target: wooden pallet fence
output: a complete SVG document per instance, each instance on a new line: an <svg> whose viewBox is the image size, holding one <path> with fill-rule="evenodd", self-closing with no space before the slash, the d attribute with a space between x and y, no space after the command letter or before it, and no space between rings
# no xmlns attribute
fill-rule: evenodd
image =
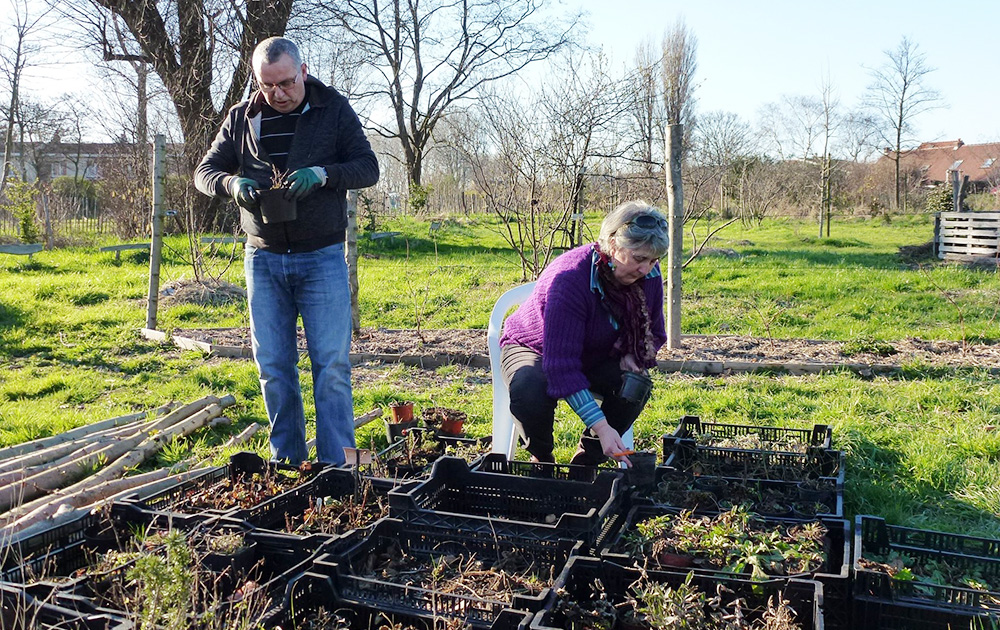
<svg viewBox="0 0 1000 630"><path fill-rule="evenodd" d="M1000 211L992 212L941 212L936 215L935 243L938 258L947 260L968 261L989 258L997 259L1000 254Z"/></svg>

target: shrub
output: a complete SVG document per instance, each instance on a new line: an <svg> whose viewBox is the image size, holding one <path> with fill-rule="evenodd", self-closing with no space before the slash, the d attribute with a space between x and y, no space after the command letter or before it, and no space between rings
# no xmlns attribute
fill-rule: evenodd
<svg viewBox="0 0 1000 630"><path fill-rule="evenodd" d="M6 190L7 206L8 211L18 220L19 228L19 238L24 243L37 243L40 239L40 233L36 221L36 199L39 191L33 186L17 179L11 179Z"/></svg>

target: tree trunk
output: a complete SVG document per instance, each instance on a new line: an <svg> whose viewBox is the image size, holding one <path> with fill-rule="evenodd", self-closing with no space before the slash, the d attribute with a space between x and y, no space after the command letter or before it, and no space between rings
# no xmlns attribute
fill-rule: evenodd
<svg viewBox="0 0 1000 630"><path fill-rule="evenodd" d="M672 349L681 347L681 298L682 290L681 281L683 242L683 193L681 171L683 124L671 124L666 127L666 145L667 155L666 182L668 203L670 210L668 217L670 237L668 259L667 290L668 309L667 314L667 346Z"/></svg>

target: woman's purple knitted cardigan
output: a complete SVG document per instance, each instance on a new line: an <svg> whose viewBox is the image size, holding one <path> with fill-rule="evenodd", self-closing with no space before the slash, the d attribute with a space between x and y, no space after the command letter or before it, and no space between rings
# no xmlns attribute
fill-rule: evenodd
<svg viewBox="0 0 1000 630"><path fill-rule="evenodd" d="M563 253L548 265L539 278L531 295L503 324L500 346L519 345L527 347L542 355L542 365L548 381L548 395L559 400L591 386L583 373L612 355L612 349L618 336L607 310L602 306L600 293L592 289L592 276L594 244L587 244ZM650 312L650 322L655 348L659 349L666 340L663 310L663 283L657 268L652 274L641 280Z"/></svg>

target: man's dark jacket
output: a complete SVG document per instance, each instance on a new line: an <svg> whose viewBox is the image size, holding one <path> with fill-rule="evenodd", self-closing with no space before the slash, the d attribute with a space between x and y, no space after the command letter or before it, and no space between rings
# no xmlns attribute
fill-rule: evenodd
<svg viewBox="0 0 1000 630"><path fill-rule="evenodd" d="M372 186L379 178L379 166L358 118L345 97L313 77L307 76L307 107L298 120L295 133L287 159L287 173L306 167L320 166L326 169L328 179L325 185L297 202L297 219L283 223L263 223L259 208L240 210L242 228L247 233L249 245L277 252L295 252L310 251L345 240L347 222L346 209L346 190ZM225 185L230 174L255 179L264 188L269 187L273 176L270 161L250 120L260 114L264 100L260 91L230 109L211 147L194 172L195 186L209 196L231 197Z"/></svg>

